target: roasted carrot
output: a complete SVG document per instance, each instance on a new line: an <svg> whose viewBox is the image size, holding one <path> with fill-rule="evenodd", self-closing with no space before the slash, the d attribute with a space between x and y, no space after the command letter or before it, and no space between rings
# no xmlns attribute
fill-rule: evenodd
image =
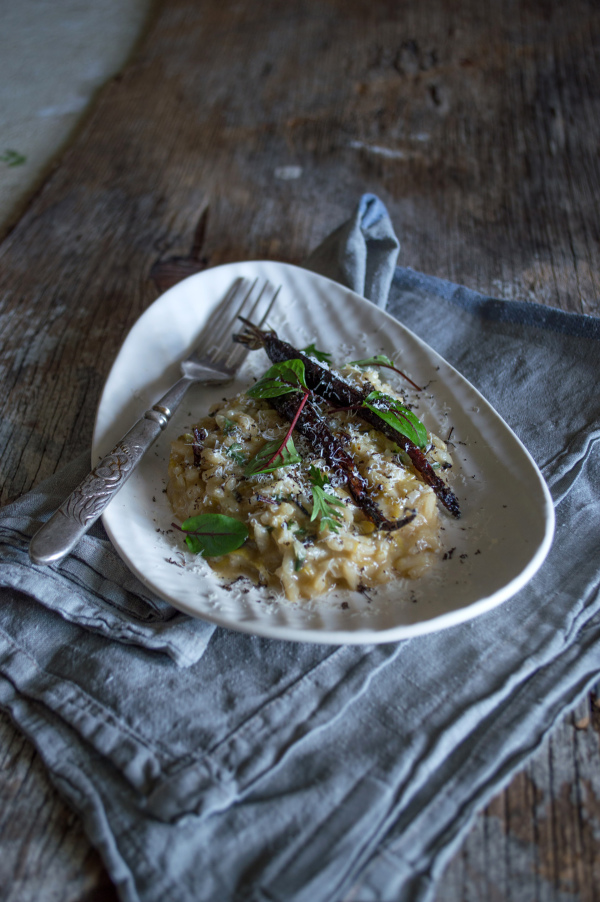
<svg viewBox="0 0 600 902"><path fill-rule="evenodd" d="M273 330L267 331L261 330L250 322L240 317L246 326L246 331L234 336L234 340L244 344L253 349L263 347L272 362L277 363L291 359L299 359L304 363L306 383L311 390L325 399L332 407L352 409L360 417L385 435L407 453L414 467L425 483L431 487L441 502L454 517L460 517L460 509L458 500L452 491L435 472L422 450L407 437L362 404L369 392L361 392L327 370L288 343L280 339Z"/></svg>
<svg viewBox="0 0 600 902"><path fill-rule="evenodd" d="M396 530L410 523L416 516L416 511L410 510L402 519L390 520L385 517L368 494L368 484L358 471L351 456L345 451L340 442L330 430L310 400L306 401L299 415L297 399L294 395L288 394L268 399L269 402L280 415L290 421L296 420L295 429L308 440L317 454L325 459L333 471L332 475L336 480L344 483L357 504L378 529L386 531Z"/></svg>

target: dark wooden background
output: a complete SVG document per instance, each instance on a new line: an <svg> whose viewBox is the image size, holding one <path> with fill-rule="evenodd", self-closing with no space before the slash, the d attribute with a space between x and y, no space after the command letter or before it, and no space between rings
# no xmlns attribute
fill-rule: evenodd
<svg viewBox="0 0 600 902"><path fill-rule="evenodd" d="M600 6L594 2L397 0L173 0L154 9L143 41L127 67L104 90L73 143L0 244L0 480L2 501L18 496L89 446L97 398L117 349L130 326L166 284L198 268L241 259L270 258L298 263L330 230L348 216L361 193L372 190L385 201L402 241L401 263L501 297L536 301L573 311L599 315ZM596 900L600 895L600 865L596 851L600 831L599 716L585 704L556 728L530 763L480 816L437 888L436 902L471 900ZM31 746L0 716L0 898L13 902L116 899L96 853L92 851L79 823L58 798Z"/></svg>

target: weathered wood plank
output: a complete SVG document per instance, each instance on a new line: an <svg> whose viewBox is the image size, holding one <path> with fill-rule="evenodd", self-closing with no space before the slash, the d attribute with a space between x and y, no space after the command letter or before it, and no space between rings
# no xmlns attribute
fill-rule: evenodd
<svg viewBox="0 0 600 902"><path fill-rule="evenodd" d="M574 715L568 715L555 729L525 768L512 782L478 817L460 852L448 867L434 902L452 902L488 899L492 902L511 900L522 902L552 902L569 899L579 902L596 902L600 894L600 860L597 853L597 839L600 826L600 783L598 779L600 760L600 717L597 709L590 715L587 697ZM587 727L578 729L574 724L589 719Z"/></svg>
<svg viewBox="0 0 600 902"><path fill-rule="evenodd" d="M25 490L89 445L96 401L113 358L128 328L155 297L156 264L188 253L200 221L195 256L199 266L264 256L298 263L349 211L363 190L375 191L386 202L403 241L402 263L503 297L533 299L568 310L600 313L600 278L598 186L600 8L583 0L557 5L540 0L500 3L345 0L275 2L174 0L164 6L133 64L107 86L80 136L0 248L0 372L4 389L0 403L0 479L3 501ZM598 713L585 731L563 722L525 770L480 817L440 885L436 901L596 899L600 882L593 849L600 819ZM0 891L7 900L113 898L96 855L48 782L36 755L2 716L0 795Z"/></svg>
<svg viewBox="0 0 600 902"><path fill-rule="evenodd" d="M32 747L16 730L6 715L0 712L0 867L0 898L5 902L110 902L117 899L117 894L108 878L98 855L91 847L82 830L79 818L68 809L50 783L40 759Z"/></svg>

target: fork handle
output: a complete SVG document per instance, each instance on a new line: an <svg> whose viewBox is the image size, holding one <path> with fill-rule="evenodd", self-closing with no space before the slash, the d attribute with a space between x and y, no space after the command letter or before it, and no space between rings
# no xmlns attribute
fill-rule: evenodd
<svg viewBox="0 0 600 902"><path fill-rule="evenodd" d="M167 425L192 381L184 376L153 407L146 412L117 444L109 454L98 463L33 537L29 546L29 556L33 563L43 565L58 563L68 555L101 515L111 500L129 478L144 455Z"/></svg>

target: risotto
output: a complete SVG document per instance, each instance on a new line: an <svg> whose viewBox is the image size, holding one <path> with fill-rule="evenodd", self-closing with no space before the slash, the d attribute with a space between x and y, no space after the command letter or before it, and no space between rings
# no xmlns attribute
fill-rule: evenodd
<svg viewBox="0 0 600 902"><path fill-rule="evenodd" d="M387 519L399 519L409 514L413 519L400 529L388 531L377 529L324 459L319 457L306 440L293 434L299 461L259 475L248 475L248 465L268 442L283 441L290 425L267 402L243 393L214 405L191 431L172 443L167 494L175 515L181 522L201 514L221 514L245 523L249 536L239 548L217 557L206 557L211 568L227 579L246 577L255 583L281 591L292 601L317 597L333 589L363 590L381 585L399 577L420 578L434 563L441 553L438 505L434 491L419 478L406 455L390 440L348 411L329 412L326 423L351 455L360 474L367 480L369 495ZM402 402L401 396L381 380L378 372L348 365L338 371L354 388L370 387ZM453 465L443 441L429 432L425 455L440 475ZM326 509L332 516L316 515L316 484L324 487Z"/></svg>

